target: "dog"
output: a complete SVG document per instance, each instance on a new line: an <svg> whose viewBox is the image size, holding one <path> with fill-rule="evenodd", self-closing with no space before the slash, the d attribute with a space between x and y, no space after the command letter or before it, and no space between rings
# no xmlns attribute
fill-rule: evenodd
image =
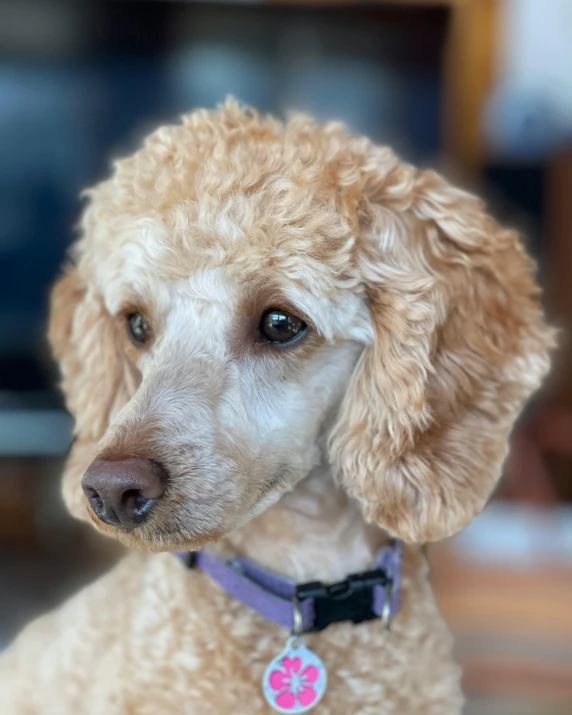
<svg viewBox="0 0 572 715"><path fill-rule="evenodd" d="M116 162L112 177L89 191L79 239L53 292L49 333L70 412L75 416L75 441L65 469L63 491L70 512L132 549L113 571L25 629L0 660L0 712L11 715L256 715L273 711L373 715L453 715L462 709L460 671L452 656L452 638L435 604L421 544L457 533L483 509L499 477L513 423L547 371L554 338L543 317L532 263L515 231L502 229L474 196L452 186L434 172L402 163L390 149L349 134L340 123L321 125L302 115L283 123L229 101L213 112L199 110L152 134L133 157ZM326 627L302 635L300 601L279 602L292 613L295 645L286 626L276 624L230 587L228 560L237 557L294 584L319 583ZM400 604L377 613L335 620L331 583L366 589L373 572L372 588L399 587ZM392 578L375 564L378 553L400 543L404 540ZM295 657L274 661L286 642L317 658L303 673ZM211 572L171 553L199 554L218 563ZM273 661L287 670L267 674ZM224 579L211 576L218 567L226 569ZM282 692L273 704L268 689Z"/></svg>

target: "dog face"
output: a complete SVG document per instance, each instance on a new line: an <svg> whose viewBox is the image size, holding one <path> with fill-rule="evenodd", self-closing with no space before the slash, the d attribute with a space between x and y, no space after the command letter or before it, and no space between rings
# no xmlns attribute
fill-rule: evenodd
<svg viewBox="0 0 572 715"><path fill-rule="evenodd" d="M54 289L50 338L62 368L63 387L76 422L76 441L66 469L64 495L72 511L125 542L153 549L194 549L245 523L280 498L320 463L329 462L351 495L361 501L366 517L406 540L440 538L461 528L482 508L500 472L510 428L524 402L546 373L552 336L542 321L529 263L514 232L500 230L474 198L447 185L440 177L400 163L391 151L347 135L337 124L321 127L302 117L283 125L228 104L218 112L189 114L181 126L159 129L133 158L116 163L114 177L92 190L72 266Z"/></svg>
<svg viewBox="0 0 572 715"><path fill-rule="evenodd" d="M278 499L326 457L324 437L347 384L363 341L373 338L365 303L343 290L338 275L323 276L307 267L305 256L283 263L270 246L255 248L248 237L238 249L239 265L224 251L220 265L207 256L203 263L190 240L187 266L177 259L172 267L161 263L161 258L150 259L139 246L162 228L146 226L142 237L136 227L123 248L117 246L112 256L96 259L102 279L99 289L106 319L113 321L115 360L121 354L125 372L132 375L128 401L110 420L97 447L97 463L105 480L116 478L116 467L125 471L124 460L147 460L160 467L165 490L136 530L128 518L116 524L122 539L141 541L155 548L198 543L232 529ZM115 281L108 281L113 262L126 257ZM313 290L321 279L328 281L329 300ZM98 494L102 494L100 478L95 484L84 478ZM114 524L102 524L101 529L114 531ZM291 239L285 230L283 246ZM217 237L207 239L215 245Z"/></svg>

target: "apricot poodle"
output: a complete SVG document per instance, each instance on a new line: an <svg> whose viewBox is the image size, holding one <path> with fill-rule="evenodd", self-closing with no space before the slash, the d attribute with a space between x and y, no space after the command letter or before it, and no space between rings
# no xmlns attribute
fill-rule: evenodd
<svg viewBox="0 0 572 715"><path fill-rule="evenodd" d="M67 403L75 419L75 442L65 470L63 495L71 512L134 549L112 572L27 628L0 659L0 712L4 715L246 715L314 710L320 715L451 715L461 710L460 670L451 657L452 638L435 605L420 544L460 531L484 507L501 472L512 424L548 369L553 336L543 319L531 263L515 231L500 228L476 198L449 185L441 176L401 162L390 149L348 134L340 124L321 125L299 115L284 124L228 102L216 112L197 111L151 135L134 157L116 162L112 177L89 191L81 234L54 292L49 337L60 366ZM305 602L309 581L316 592Z"/></svg>

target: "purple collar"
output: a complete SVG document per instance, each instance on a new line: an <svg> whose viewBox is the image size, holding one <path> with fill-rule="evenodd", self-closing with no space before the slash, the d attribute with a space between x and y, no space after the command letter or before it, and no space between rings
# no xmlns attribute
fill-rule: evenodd
<svg viewBox="0 0 572 715"><path fill-rule="evenodd" d="M175 555L189 567L198 569L207 574L234 598L258 612L262 617L297 634L322 630L332 623L347 621L357 623L382 617L388 625L400 609L401 587L401 573L403 546L400 540L393 541L379 552L372 570L349 576L345 581L329 585L314 582L297 585L292 581L264 569L242 557L224 561L203 550L196 552L180 552Z"/></svg>

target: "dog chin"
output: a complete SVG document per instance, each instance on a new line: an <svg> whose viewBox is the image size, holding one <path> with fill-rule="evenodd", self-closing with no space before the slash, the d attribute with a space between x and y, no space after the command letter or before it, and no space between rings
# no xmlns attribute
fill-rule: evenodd
<svg viewBox="0 0 572 715"><path fill-rule="evenodd" d="M212 532L208 534L202 534L190 539L172 537L166 538L162 536L158 538L148 537L133 532L126 534L118 535L117 538L126 546L137 549L155 553L168 552L179 552L198 551L208 544L218 541L224 534L223 532Z"/></svg>

